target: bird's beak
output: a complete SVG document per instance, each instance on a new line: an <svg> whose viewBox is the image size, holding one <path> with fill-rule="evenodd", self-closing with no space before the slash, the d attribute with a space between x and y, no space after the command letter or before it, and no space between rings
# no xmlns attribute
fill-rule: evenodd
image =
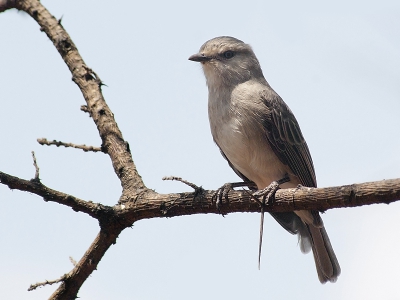
<svg viewBox="0 0 400 300"><path fill-rule="evenodd" d="M201 62L205 62L211 60L211 57L208 57L203 54L199 53L195 54L189 57L188 59L192 61Z"/></svg>

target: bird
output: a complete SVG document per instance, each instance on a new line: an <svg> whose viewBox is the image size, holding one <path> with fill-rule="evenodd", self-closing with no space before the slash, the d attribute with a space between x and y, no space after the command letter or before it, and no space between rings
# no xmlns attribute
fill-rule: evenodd
<svg viewBox="0 0 400 300"><path fill-rule="evenodd" d="M189 57L191 61L200 62L204 73L208 90L208 112L210 127L213 139L219 148L221 153L235 173L246 183L252 183L259 190L253 195L265 197L270 196L279 188L295 188L299 186L317 187L316 176L310 152L296 119L289 107L271 87L264 77L260 64L251 46L236 38L228 36L221 36L206 41L197 53ZM336 281L341 272L341 269L318 211L298 210L293 212L276 212L270 213L282 227L292 234L297 234L301 251L306 253L312 250L319 281L323 283ZM262 239L263 215L262 211L260 238L260 252ZM221 189L226 189L226 185Z"/></svg>

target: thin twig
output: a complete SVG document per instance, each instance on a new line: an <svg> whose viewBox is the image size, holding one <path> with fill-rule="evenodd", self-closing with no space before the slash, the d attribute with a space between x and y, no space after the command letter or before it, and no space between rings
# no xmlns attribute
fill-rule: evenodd
<svg viewBox="0 0 400 300"><path fill-rule="evenodd" d="M202 188L188 181L181 178L182 177L170 176L166 176L161 179L163 180L169 180L173 181L173 180L182 182L183 183L189 186L195 190L197 191L198 190Z"/></svg>
<svg viewBox="0 0 400 300"><path fill-rule="evenodd" d="M99 87L103 86L107 86L108 85L104 84L97 74L90 68L85 65L83 65L83 68L87 71L86 76L88 76L92 78L98 83Z"/></svg>
<svg viewBox="0 0 400 300"><path fill-rule="evenodd" d="M74 259L74 258L70 256L69 258L74 267L78 264L77 263Z"/></svg>
<svg viewBox="0 0 400 300"><path fill-rule="evenodd" d="M81 149L86 152L90 151L93 152L103 152L101 148L102 147L86 146L85 144L83 145L78 145L71 143L67 143L59 141L53 140L54 141L49 141L45 138L39 138L41 139L37 139L38 143L42 145L48 145L48 146L52 145L56 145L57 147L61 146L66 147L70 147L78 149Z"/></svg>
<svg viewBox="0 0 400 300"><path fill-rule="evenodd" d="M32 151L33 164L35 168L35 176L33 180L37 182L40 182L39 173L39 169L35 155L34 151Z"/></svg>
<svg viewBox="0 0 400 300"><path fill-rule="evenodd" d="M68 194L48 188L48 187L41 183L39 184L33 180L26 180L4 173L0 171L0 183L5 185L12 189L17 189L21 191L26 191L37 195L42 197L44 201L55 202L72 208L74 211L86 213L87 214L94 218L99 219L101 214L111 211L112 209L111 207L90 201L86 201Z"/></svg>
<svg viewBox="0 0 400 300"><path fill-rule="evenodd" d="M34 290L39 287L47 285L50 285L61 282L65 280L67 275L65 273L63 276L58 279L54 280L47 280L43 282L39 282L31 285L30 286L28 289L28 291L30 291Z"/></svg>
<svg viewBox="0 0 400 300"><path fill-rule="evenodd" d="M87 106L88 105L81 105L80 110L82 111L90 114L90 112Z"/></svg>

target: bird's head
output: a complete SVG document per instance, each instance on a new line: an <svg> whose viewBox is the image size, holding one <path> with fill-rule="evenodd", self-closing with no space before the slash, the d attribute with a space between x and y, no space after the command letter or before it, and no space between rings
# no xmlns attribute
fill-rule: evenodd
<svg viewBox="0 0 400 300"><path fill-rule="evenodd" d="M232 37L224 36L211 39L202 45L198 53L189 57L189 60L202 63L202 67L209 87L219 88L224 87L228 88L247 81L251 79L263 79L262 71L258 61L251 47L240 40Z"/></svg>

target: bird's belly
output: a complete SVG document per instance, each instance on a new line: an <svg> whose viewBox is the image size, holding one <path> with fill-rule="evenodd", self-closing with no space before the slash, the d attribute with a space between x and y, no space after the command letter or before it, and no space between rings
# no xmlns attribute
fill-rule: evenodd
<svg viewBox="0 0 400 300"><path fill-rule="evenodd" d="M285 175L290 173L290 169L280 161L271 148L261 128L258 133L256 132L247 133L239 128L225 124L219 128L214 136L217 143L232 165L241 173L257 185L258 189L262 189L266 187L272 182L283 178ZM255 129L258 127L252 127Z"/></svg>

